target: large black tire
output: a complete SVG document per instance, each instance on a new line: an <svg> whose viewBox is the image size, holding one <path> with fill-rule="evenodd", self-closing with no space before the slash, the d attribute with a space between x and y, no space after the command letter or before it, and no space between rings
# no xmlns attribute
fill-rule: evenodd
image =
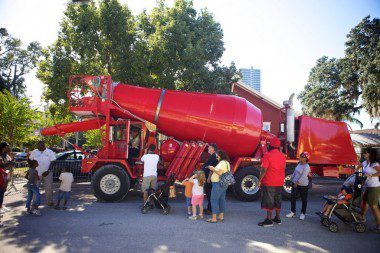
<svg viewBox="0 0 380 253"><path fill-rule="evenodd" d="M234 175L234 177L236 181L232 188L234 194L239 200L248 201L253 201L257 200L260 196L260 189L257 184L258 184L260 174L259 170L253 167L246 167L238 170Z"/></svg>
<svg viewBox="0 0 380 253"><path fill-rule="evenodd" d="M291 182L291 178L295 168L289 167L285 169L285 176L284 183L282 191L282 199L285 200L290 200L291 196L291 188L292 190Z"/></svg>
<svg viewBox="0 0 380 253"><path fill-rule="evenodd" d="M129 176L123 167L113 164L105 165L101 167L93 174L91 182L94 194L97 199L101 201L112 202L120 201L125 197L128 192L130 188L130 178Z"/></svg>

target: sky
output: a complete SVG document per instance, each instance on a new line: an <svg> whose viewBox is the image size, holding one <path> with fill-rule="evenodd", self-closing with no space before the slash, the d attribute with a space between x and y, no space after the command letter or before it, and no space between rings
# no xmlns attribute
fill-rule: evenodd
<svg viewBox="0 0 380 253"><path fill-rule="evenodd" d="M315 65L316 60L324 55L337 58L344 56L346 36L352 28L360 22L367 14L380 19L380 0L244 0L193 0L194 6L198 11L205 8L214 15L214 19L221 24L224 34L223 38L225 51L221 62L227 65L234 61L238 68L248 68L252 67L261 69L262 92L280 104L293 93L299 94L307 82L310 69ZM10 34L21 39L26 44L32 41L38 41L44 46L48 46L56 40L59 28L59 23L69 0L0 0L0 26L7 28ZM29 95L36 106L41 105L40 98L42 93L43 85L35 76L35 71L26 76L26 81ZM135 16L145 9L149 12L155 6L156 0L119 0L122 4L127 4ZM364 128L374 127L364 110L358 118L364 123ZM302 108L297 99L294 106L298 112ZM174 0L166 0L169 6L173 5ZM350 124L353 129L359 129L358 125Z"/></svg>

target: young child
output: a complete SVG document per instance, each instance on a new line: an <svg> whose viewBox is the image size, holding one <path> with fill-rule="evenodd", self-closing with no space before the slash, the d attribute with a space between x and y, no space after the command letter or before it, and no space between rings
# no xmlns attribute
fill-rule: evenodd
<svg viewBox="0 0 380 253"><path fill-rule="evenodd" d="M73 175L70 171L69 168L65 168L63 172L63 173L60 174L59 179L61 182L60 189L59 187L58 201L55 207L55 209L59 210L60 208L60 203L63 198L64 200L64 204L62 208L64 210L68 209L67 208L67 203L70 197L71 187L72 184L74 180Z"/></svg>
<svg viewBox="0 0 380 253"><path fill-rule="evenodd" d="M38 161L34 160L28 160L28 163L30 168L27 172L25 178L29 181L27 182L28 194L26 203L27 213L29 214L33 214L38 216L42 215L38 209L41 201L41 196L39 190L38 184L37 183L39 179L38 173L36 169L39 166ZM35 198L31 207L31 203L34 195Z"/></svg>
<svg viewBox="0 0 380 253"><path fill-rule="evenodd" d="M322 212L321 212L324 216L328 216L332 208L335 204L337 200L338 204L348 203L348 202L352 197L353 192L352 188L347 186L343 186L341 189L340 193L336 196L329 196L328 198L324 198L328 200L327 201L323 208Z"/></svg>
<svg viewBox="0 0 380 253"><path fill-rule="evenodd" d="M187 211L189 218L192 214L192 206L191 202L192 194L193 183L189 181L189 178L186 178L182 183L185 187L185 195L186 199Z"/></svg>
<svg viewBox="0 0 380 253"><path fill-rule="evenodd" d="M198 219L197 218L197 206L199 206L199 210L200 210L199 214L199 218L203 220L203 206L204 192L204 188L203 188L206 181L206 179L204 171L199 171L193 175L189 180L189 181L193 183L192 192L191 205L192 203L192 216L189 217L189 219L194 220Z"/></svg>

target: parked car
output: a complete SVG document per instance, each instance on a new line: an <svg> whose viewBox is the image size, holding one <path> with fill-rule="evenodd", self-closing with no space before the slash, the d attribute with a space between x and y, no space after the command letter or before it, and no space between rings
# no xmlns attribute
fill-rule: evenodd
<svg viewBox="0 0 380 253"><path fill-rule="evenodd" d="M68 151L62 152L56 155L56 160L51 163L50 167L53 171L53 177L56 181L58 179L60 175L64 168L69 168L72 173L73 173L74 177L74 179L85 179L89 178L89 174L87 173L81 173L81 163L85 156L81 151L77 150L72 150Z"/></svg>
<svg viewBox="0 0 380 253"><path fill-rule="evenodd" d="M28 154L24 152L16 152L14 157L14 161L17 162L22 162L27 160L27 156Z"/></svg>
<svg viewBox="0 0 380 253"><path fill-rule="evenodd" d="M75 160L83 160L84 156L84 155L81 151L77 150L69 150L71 151L67 151L59 153L56 156L56 160L68 160L70 161Z"/></svg>

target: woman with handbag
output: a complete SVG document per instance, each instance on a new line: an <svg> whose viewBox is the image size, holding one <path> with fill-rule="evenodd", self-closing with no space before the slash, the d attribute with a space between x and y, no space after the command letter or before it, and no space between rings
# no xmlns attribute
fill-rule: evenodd
<svg viewBox="0 0 380 253"><path fill-rule="evenodd" d="M230 170L230 159L224 150L219 150L216 152L216 156L219 162L216 167L208 166L212 174L211 176L212 188L211 194L211 198L212 218L207 220L207 222L212 223L216 223L219 221L224 221L224 216L226 203L226 199L225 201L227 187L220 182L221 177L224 173L228 173Z"/></svg>
<svg viewBox="0 0 380 253"><path fill-rule="evenodd" d="M300 156L300 160L292 175L292 179L291 202L291 212L285 216L291 218L296 217L296 201L299 193L301 197L302 203L301 213L299 219L304 221L307 205L308 187L309 183L309 179L310 167L308 163L310 156L308 152L303 152Z"/></svg>

